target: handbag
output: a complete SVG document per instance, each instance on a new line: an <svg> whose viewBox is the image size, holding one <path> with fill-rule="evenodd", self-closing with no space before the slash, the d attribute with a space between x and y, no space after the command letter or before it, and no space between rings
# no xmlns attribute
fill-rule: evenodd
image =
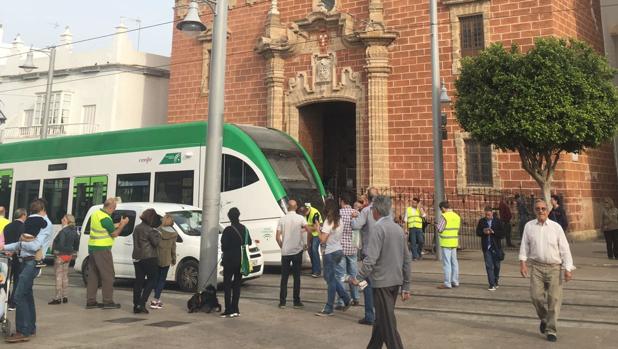
<svg viewBox="0 0 618 349"><path fill-rule="evenodd" d="M505 258L505 253L503 249L501 248L499 249L497 249L497 256L500 261L503 261Z"/></svg>
<svg viewBox="0 0 618 349"><path fill-rule="evenodd" d="M352 246L358 249L362 248L361 247L361 243L360 230L352 230Z"/></svg>
<svg viewBox="0 0 618 349"><path fill-rule="evenodd" d="M236 232L243 242L241 246L241 273L243 276L247 276L253 272L253 264L249 257L249 244L250 246L249 235L245 226L245 230L244 239L243 238L238 230L233 226L232 227Z"/></svg>

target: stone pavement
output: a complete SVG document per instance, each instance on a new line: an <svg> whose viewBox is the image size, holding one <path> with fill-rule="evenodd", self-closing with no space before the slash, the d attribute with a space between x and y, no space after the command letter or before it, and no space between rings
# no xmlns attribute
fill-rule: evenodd
<svg viewBox="0 0 618 349"><path fill-rule="evenodd" d="M338 312L334 317L320 318L313 315L322 308L325 297L325 282L305 275L302 281L302 296L306 306L303 310L277 308L279 275L271 272L256 280L249 281L243 286L240 307L243 316L233 319L221 319L213 314L188 314L185 307L189 294L176 291L173 286L164 292L165 309L151 311L149 315L132 315L130 282L118 281L114 298L123 305L121 310L84 309L85 290L78 274L72 274L69 305L46 305L54 293L53 268L47 267L42 277L36 280L35 293L38 321L37 337L27 343L10 345L16 348L240 348L365 348L370 337L371 327L356 324L356 320L362 317L363 307L354 307L344 313ZM508 251L503 267L500 290L489 293L480 251L464 251L460 252L461 287L453 290L436 290L442 276L439 263L428 258L413 263L413 298L406 303L398 302L397 315L399 328L405 348L618 348L615 336L618 326L618 261L606 259L602 242L579 242L572 246L576 266L575 279L567 284L559 329L558 343L549 343L538 332L538 321L528 297L528 281L519 276L516 250ZM9 348L9 344L1 343L2 348Z"/></svg>

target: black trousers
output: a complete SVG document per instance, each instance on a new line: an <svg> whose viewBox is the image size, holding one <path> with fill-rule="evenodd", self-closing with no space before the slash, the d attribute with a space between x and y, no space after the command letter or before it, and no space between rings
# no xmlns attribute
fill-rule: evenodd
<svg viewBox="0 0 618 349"><path fill-rule="evenodd" d="M158 267L158 258L147 258L133 263L135 270L135 281L133 289L133 301L134 307L140 306L144 307L158 279L159 270Z"/></svg>
<svg viewBox="0 0 618 349"><path fill-rule="evenodd" d="M394 313L395 305L400 288L399 286L394 286L383 288L373 288L373 298L376 318L373 327L372 336L366 349L381 349L384 343L388 349L403 349L404 347L397 329L396 319Z"/></svg>
<svg viewBox="0 0 618 349"><path fill-rule="evenodd" d="M294 255L282 256L281 261L281 273L280 296L280 304L286 305L288 279L291 271L294 280L293 287L293 297L294 303L301 303L300 296L301 270L303 252L302 251Z"/></svg>
<svg viewBox="0 0 618 349"><path fill-rule="evenodd" d="M509 247L513 245L511 235L512 237L512 227L510 223L511 222L504 222L504 229L507 246L509 246Z"/></svg>
<svg viewBox="0 0 618 349"><path fill-rule="evenodd" d="M242 282L241 267L240 263L233 263L229 261L224 261L223 276L224 301L225 303L225 314L240 313L238 306L239 302L241 283Z"/></svg>
<svg viewBox="0 0 618 349"><path fill-rule="evenodd" d="M604 231L605 241L606 239L607 254L609 258L617 258L618 260L618 230L612 230L610 231Z"/></svg>

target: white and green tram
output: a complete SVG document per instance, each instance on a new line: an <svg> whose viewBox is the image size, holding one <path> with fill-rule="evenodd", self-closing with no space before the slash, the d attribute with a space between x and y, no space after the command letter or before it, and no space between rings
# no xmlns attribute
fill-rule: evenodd
<svg viewBox="0 0 618 349"><path fill-rule="evenodd" d="M0 144L0 205L5 207L10 216L16 208L26 208L33 199L41 196L48 201L48 216L57 226L65 213L72 213L76 218L77 224L81 225L89 208L104 201L108 197L119 197L124 202L165 202L201 206L205 163L205 137L207 130L207 122L194 122L145 128L4 144ZM224 124L220 220L223 225L229 222L226 214L230 207L237 207L241 213L241 220L250 230L253 238L258 241L266 264L280 264L280 251L275 237L278 220L285 214L287 200L294 199L321 207L325 193L320 177L312 161L304 149L290 136L277 130L264 127Z"/></svg>

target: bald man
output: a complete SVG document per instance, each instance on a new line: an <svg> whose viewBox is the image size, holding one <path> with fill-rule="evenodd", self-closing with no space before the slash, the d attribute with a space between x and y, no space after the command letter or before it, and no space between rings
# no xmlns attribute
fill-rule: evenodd
<svg viewBox="0 0 618 349"><path fill-rule="evenodd" d="M94 212L90 218L90 235L88 245L89 256L88 261L87 298L86 308L91 309L95 308L112 309L120 308L120 304L113 302L113 284L115 276L112 253L111 251L113 246L114 240L122 231L129 221L128 217L123 217L116 227L111 216L116 209L117 203L116 198L110 198L105 201L103 208ZM103 303L98 303L96 299L99 284L101 284L102 292L102 299Z"/></svg>
<svg viewBox="0 0 618 349"><path fill-rule="evenodd" d="M288 213L283 217L279 221L276 234L276 239L281 249L281 270L280 299L279 308L286 308L288 278L291 270L294 279L293 292L294 308L301 308L304 306L300 299L300 283L302 259L303 252L307 247L306 233L310 233L310 229L305 218L296 212L298 206L296 200L289 200L287 205Z"/></svg>

